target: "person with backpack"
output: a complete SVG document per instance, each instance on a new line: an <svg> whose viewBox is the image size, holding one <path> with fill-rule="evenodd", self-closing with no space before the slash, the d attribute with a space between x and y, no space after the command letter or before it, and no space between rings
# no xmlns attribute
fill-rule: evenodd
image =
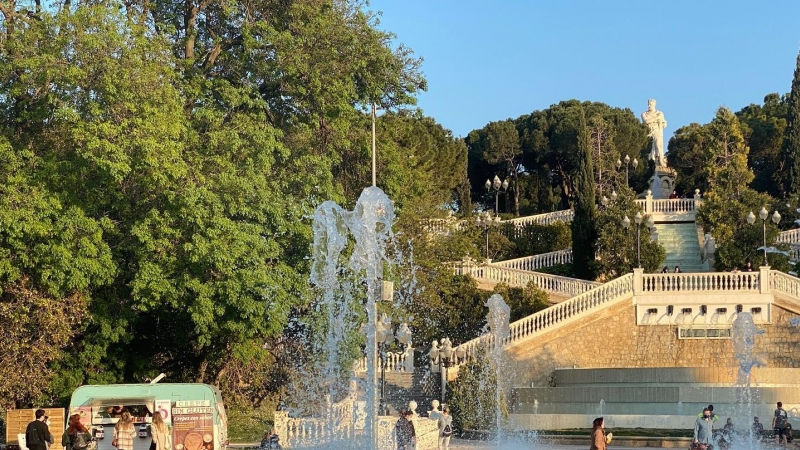
<svg viewBox="0 0 800 450"><path fill-rule="evenodd" d="M452 417L449 413L449 407L445 406L442 410L442 412L438 420L438 428L439 432L438 445L438 450L448 450L450 441L452 434Z"/></svg>
<svg viewBox="0 0 800 450"><path fill-rule="evenodd" d="M92 440L91 436L87 428L81 423L79 414L72 414L68 420L68 426L65 432L62 436L61 445L67 450L87 450Z"/></svg>
<svg viewBox="0 0 800 450"><path fill-rule="evenodd" d="M42 408L35 411L35 420L29 423L27 426L25 435L26 439L26 445L29 450L47 450L48 445L53 444L53 438L45 422L46 418L45 412Z"/></svg>
<svg viewBox="0 0 800 450"><path fill-rule="evenodd" d="M777 402L777 408L774 413L772 424L773 429L776 441L776 445L779 445L782 438L784 444L787 443L787 430L786 428L788 420L788 414L782 406L782 402Z"/></svg>
<svg viewBox="0 0 800 450"><path fill-rule="evenodd" d="M411 420L412 413L405 410L401 410L399 419L395 425L396 441L398 450L412 450L416 440L415 428Z"/></svg>

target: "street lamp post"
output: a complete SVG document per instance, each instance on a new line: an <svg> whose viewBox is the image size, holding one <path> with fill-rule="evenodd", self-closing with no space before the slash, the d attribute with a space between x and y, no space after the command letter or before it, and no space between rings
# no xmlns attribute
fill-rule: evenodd
<svg viewBox="0 0 800 450"><path fill-rule="evenodd" d="M641 213L637 211L636 215L634 217L634 221L636 225L637 254L637 267L641 268L640 237L641 226L643 219L643 217ZM630 228L631 223L630 219L625 215L622 221L622 226L626 229ZM648 228L654 228L654 223L652 217L650 217L647 222Z"/></svg>
<svg viewBox="0 0 800 450"><path fill-rule="evenodd" d="M378 344L379 355L381 359L381 384L379 410L379 414L388 415L385 398L385 375L387 364L387 355L392 354L403 355L411 345L411 340L412 334L407 324L403 323L399 326L396 335L392 331L391 319L384 313L381 319L376 325L376 340ZM402 346L401 350L391 351L390 348L395 340Z"/></svg>
<svg viewBox="0 0 800 450"><path fill-rule="evenodd" d="M461 344L454 349L449 338L443 338L441 342L441 346L438 346L435 340L429 353L429 357L433 365L439 365L441 376L441 403L446 404L446 389L449 372L449 368L464 360L466 356L466 352Z"/></svg>
<svg viewBox="0 0 800 450"><path fill-rule="evenodd" d="M509 184L507 179L501 181L501 180L496 174L492 180L487 179L484 185L488 192L494 190L495 194L495 214L498 215L499 213L499 196L501 187L504 193L507 191Z"/></svg>
<svg viewBox="0 0 800 450"><path fill-rule="evenodd" d="M502 219L497 214L493 220L488 210L484 215L477 215L475 223L478 228L482 227L486 229L486 259L489 260L489 230L492 225L500 225Z"/></svg>
<svg viewBox="0 0 800 450"><path fill-rule="evenodd" d="M609 204L615 202L618 197L618 194L614 191L616 190L612 190L612 193L610 194L610 198L609 198L604 195L601 199L601 203L604 207L608 207Z"/></svg>
<svg viewBox="0 0 800 450"><path fill-rule="evenodd" d="M769 214L766 208L763 206L759 212L759 217L762 221L763 247L764 256L764 260L763 265L766 266L768 265L767 254L766 231L766 222ZM771 221L777 225L780 221L781 217L777 209L771 216ZM755 214L751 211L746 218L747 222L752 226L755 222L756 218Z"/></svg>
<svg viewBox="0 0 800 450"><path fill-rule="evenodd" d="M629 166L631 162L631 158L626 154L624 161L626 168L626 185L630 184L629 183ZM638 165L638 161L635 157L632 161L634 169L636 169ZM622 161L618 159L617 163L616 164L618 169L620 169L622 164Z"/></svg>

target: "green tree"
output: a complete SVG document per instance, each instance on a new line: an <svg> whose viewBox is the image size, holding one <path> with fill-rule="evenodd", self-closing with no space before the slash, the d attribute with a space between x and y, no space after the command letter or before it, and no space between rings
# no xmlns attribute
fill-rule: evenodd
<svg viewBox="0 0 800 450"><path fill-rule="evenodd" d="M498 376L493 365L489 362L486 349L480 348L478 352L465 364L459 367L459 377L448 385L450 390L448 401L453 419L453 424L455 428L462 431L473 430L497 430L498 410L501 421L508 418L507 400L501 391L499 405L497 398L497 391L502 380Z"/></svg>
<svg viewBox="0 0 800 450"><path fill-rule="evenodd" d="M742 125L746 125L745 135L750 152L748 158L748 166L753 170L755 178L750 186L757 191L766 193L773 197L778 198L782 197L786 173L781 168L781 158L780 154L786 132L787 98L775 93L765 96L763 105L751 104L736 113Z"/></svg>
<svg viewBox="0 0 800 450"><path fill-rule="evenodd" d="M783 169L788 172L784 183L783 198L800 193L800 53L796 61L796 65L791 90L788 97L787 104L787 122L785 136L781 149L781 158Z"/></svg>
<svg viewBox="0 0 800 450"><path fill-rule="evenodd" d="M639 243L642 266L647 273L657 272L665 260L666 254L664 248L656 241L651 240L651 236L646 224L648 216L644 215L641 209L635 202L633 191L627 188L621 188L616 200L601 208L597 218L598 237L597 242L597 258L596 265L599 280L610 280L631 272L637 265L637 227L640 234ZM636 225L634 218L637 213L642 214L642 225ZM630 220L630 228L625 228L621 225L625 216Z"/></svg>
<svg viewBox="0 0 800 450"><path fill-rule="evenodd" d="M574 215L572 223L572 234L573 266L578 277L589 280L594 279L595 273L594 265L597 234L596 227L595 189L589 133L583 113L581 112L578 125L577 146L581 153L574 188L575 196L573 205Z"/></svg>
<svg viewBox="0 0 800 450"><path fill-rule="evenodd" d="M485 127L486 133L486 144L483 157L489 164L500 164L504 166L503 174L507 177L511 176L514 180L511 188L514 200L513 203L514 214L519 217L519 182L518 175L521 169L521 159L522 153L519 142L519 136L513 122L509 120L501 122L492 122Z"/></svg>

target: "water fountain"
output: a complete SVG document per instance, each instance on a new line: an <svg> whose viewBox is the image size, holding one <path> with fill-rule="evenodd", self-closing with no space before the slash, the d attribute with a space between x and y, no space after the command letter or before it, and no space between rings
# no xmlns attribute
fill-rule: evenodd
<svg viewBox="0 0 800 450"><path fill-rule="evenodd" d="M342 372L344 353L352 338L353 324L358 322L362 300L366 310L367 322L362 329L366 337L366 368L367 376L364 388L366 394L365 425L363 440L357 441L351 433L336 434L337 422L333 408L326 410L327 432L321 439L336 443L336 448L378 448L377 411L377 353L376 338L377 304L385 265L395 263L397 259L388 249L393 239L392 225L395 219L393 204L381 189L374 186L365 188L352 211L347 211L330 200L317 207L314 217L314 242L310 282L320 291L319 308L326 315L325 338L317 343L317 349L325 355L323 367L318 372L323 376L318 385L327 387L330 403L341 396L343 379ZM343 253L352 243L352 251L345 266Z"/></svg>

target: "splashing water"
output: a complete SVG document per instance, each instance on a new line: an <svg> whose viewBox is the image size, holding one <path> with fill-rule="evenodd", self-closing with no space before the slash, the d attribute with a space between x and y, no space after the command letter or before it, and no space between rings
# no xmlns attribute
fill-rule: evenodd
<svg viewBox="0 0 800 450"><path fill-rule="evenodd" d="M365 188L351 213L331 201L324 202L315 210L313 227L314 239L310 281L319 291L318 308L325 318L324 337L315 344L315 349L324 355L315 374L318 379L311 381L311 386L322 386L327 389L326 434L320 438L334 444L336 449L377 448L377 398L376 303L379 296L384 267L399 262L400 258L387 251L393 240L392 225L395 219L393 204L381 189L374 187ZM341 418L336 416L333 405L345 392L344 385L352 386L351 379L345 382L342 368L351 344L353 331L362 320L362 304L366 306L367 323L362 329L366 337L366 366L367 378L364 384L366 404L363 442L344 432L337 433L337 428L342 428ZM345 266L343 253L352 242L352 251ZM308 392L309 402L314 402L314 392ZM353 400L352 387L347 391ZM347 237L352 234L352 241Z"/></svg>
<svg viewBox="0 0 800 450"><path fill-rule="evenodd" d="M739 417L753 417L753 410L754 388L752 384L752 369L764 366L764 361L755 353L755 341L757 336L765 332L757 328L750 313L743 312L738 314L732 325L732 338L734 357L738 364L736 385L738 389ZM720 437L722 444L733 450L752 450L762 448L762 444L753 433L750 427L746 433L731 433Z"/></svg>

